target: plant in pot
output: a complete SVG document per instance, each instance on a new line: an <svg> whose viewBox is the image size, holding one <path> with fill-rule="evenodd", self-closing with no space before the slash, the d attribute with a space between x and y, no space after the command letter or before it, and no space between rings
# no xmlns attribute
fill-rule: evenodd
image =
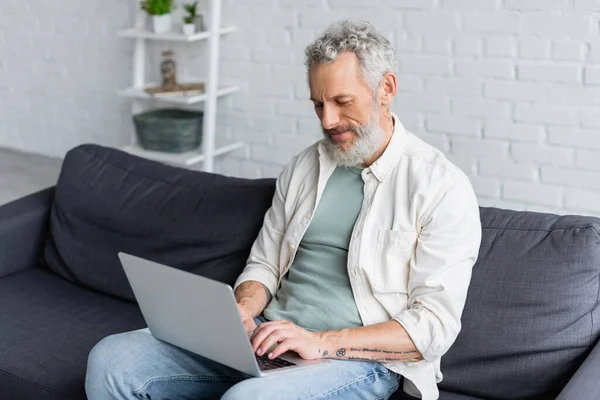
<svg viewBox="0 0 600 400"><path fill-rule="evenodd" d="M183 19L184 22L183 27L183 31L185 35L191 35L195 33L195 21L197 17L197 2L193 2L195 3L190 3L184 4L183 8L187 14Z"/></svg>
<svg viewBox="0 0 600 400"><path fill-rule="evenodd" d="M152 16L153 22L153 28L155 33L161 33L170 32L172 25L172 18L171 11L173 10L174 6L173 0L143 0L141 3L141 9L145 11Z"/></svg>

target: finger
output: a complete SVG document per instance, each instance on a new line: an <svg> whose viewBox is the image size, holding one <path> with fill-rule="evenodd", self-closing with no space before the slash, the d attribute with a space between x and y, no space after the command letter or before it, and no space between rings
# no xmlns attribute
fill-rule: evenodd
<svg viewBox="0 0 600 400"><path fill-rule="evenodd" d="M249 316L249 314L248 312L242 305L238 304L237 303L239 313L242 318Z"/></svg>
<svg viewBox="0 0 600 400"><path fill-rule="evenodd" d="M253 326L257 326L256 325L255 319L251 316L247 316L244 320L245 323L248 323Z"/></svg>
<svg viewBox="0 0 600 400"><path fill-rule="evenodd" d="M290 350L294 350L295 349L294 342L295 344L295 339L291 338L287 338L282 341L279 344L269 355L268 357L271 359L278 357L284 353Z"/></svg>
<svg viewBox="0 0 600 400"><path fill-rule="evenodd" d="M244 322L244 326L247 333L251 333L256 330L256 325L253 319L249 319L245 321Z"/></svg>
<svg viewBox="0 0 600 400"><path fill-rule="evenodd" d="M251 342L253 347L253 351L256 352L266 338L270 335L277 329L279 329L279 325L270 325L264 328L261 323L261 326L255 330L252 339L251 337Z"/></svg>
<svg viewBox="0 0 600 400"><path fill-rule="evenodd" d="M255 330L251 338L251 341L253 345L253 351L257 351L256 350L264 338L271 332L278 327L285 325L280 321L271 321L265 322L260 324Z"/></svg>
<svg viewBox="0 0 600 400"><path fill-rule="evenodd" d="M288 330L280 329L276 329L262 341L256 352L259 356L267 354L267 353L274 345L279 343L288 338L293 334Z"/></svg>
<svg viewBox="0 0 600 400"><path fill-rule="evenodd" d="M273 330L283 326L288 326L289 322L282 320L272 321L264 322L258 325L254 331L250 339L252 344L253 352L257 352L256 351L262 342Z"/></svg>

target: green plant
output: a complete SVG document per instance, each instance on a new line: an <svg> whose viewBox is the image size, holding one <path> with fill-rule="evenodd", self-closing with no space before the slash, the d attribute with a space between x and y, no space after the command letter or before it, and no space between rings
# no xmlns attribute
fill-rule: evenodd
<svg viewBox="0 0 600 400"><path fill-rule="evenodd" d="M193 2L195 3L185 3L183 7L188 14L188 15L184 17L184 22L187 24L192 24L196 18L197 16L196 9L197 11L197 6L198 2Z"/></svg>
<svg viewBox="0 0 600 400"><path fill-rule="evenodd" d="M143 0L140 4L142 10L146 11L149 15L163 15L168 14L173 10L174 6L173 0Z"/></svg>

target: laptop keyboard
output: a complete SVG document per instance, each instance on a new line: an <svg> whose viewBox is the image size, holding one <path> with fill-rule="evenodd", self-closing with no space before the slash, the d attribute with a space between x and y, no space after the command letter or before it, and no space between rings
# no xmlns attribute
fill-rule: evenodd
<svg viewBox="0 0 600 400"><path fill-rule="evenodd" d="M278 357L271 359L265 356L261 356L255 355L260 370L265 371L270 370L296 365L295 363L290 362Z"/></svg>

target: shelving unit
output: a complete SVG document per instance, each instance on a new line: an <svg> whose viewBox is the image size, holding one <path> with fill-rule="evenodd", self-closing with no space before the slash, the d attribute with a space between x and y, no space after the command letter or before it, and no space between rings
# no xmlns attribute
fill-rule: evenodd
<svg viewBox="0 0 600 400"><path fill-rule="evenodd" d="M131 143L122 149L134 155L166 163L187 167L193 167L202 162L204 171L213 172L214 168L214 158L238 149L244 146L242 142L229 143L215 139L217 103L218 98L233 93L240 89L236 86L223 86L218 84L218 70L220 37L235 30L233 26L221 27L221 12L222 0L209 0L210 18L208 31L196 33L188 36L176 31L180 27L175 20L171 32L157 34L146 29L146 14L139 10L139 0L133 0L137 11L136 23L134 28L125 30L119 33L121 37L135 39L133 58L133 85L118 92L118 95L132 99L132 115L144 111L149 102L185 106L192 106L203 103L204 109L202 147L194 151L177 154L144 150L138 145L135 134L131 134ZM193 96L154 97L145 92L145 88L155 84L145 82L145 70L146 48L147 41L162 41L191 43L201 40L208 40L207 75L205 83L205 93Z"/></svg>

